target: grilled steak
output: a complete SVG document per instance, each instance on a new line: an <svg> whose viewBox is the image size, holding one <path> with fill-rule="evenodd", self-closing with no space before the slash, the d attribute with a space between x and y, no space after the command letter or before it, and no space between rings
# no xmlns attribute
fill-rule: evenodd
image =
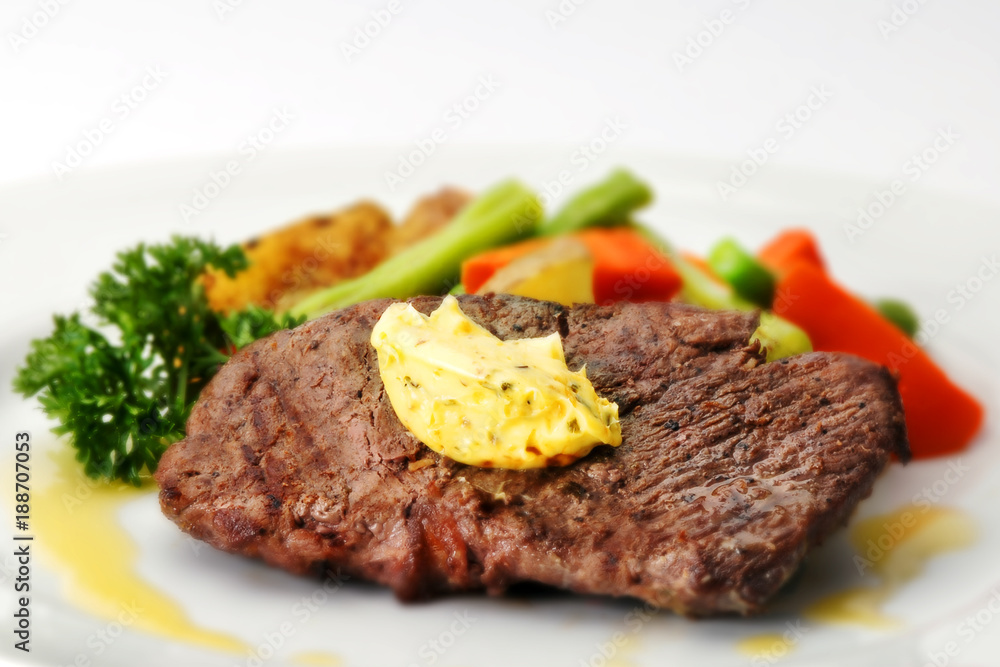
<svg viewBox="0 0 1000 667"><path fill-rule="evenodd" d="M597 392L619 404L624 444L617 448L602 446L569 467L519 471L467 467L435 454L404 430L384 393L369 335L389 300L367 302L274 335L237 353L205 389L188 423L187 438L168 449L156 474L163 511L186 532L223 550L249 555L299 574L335 570L390 586L403 600L477 588L498 594L517 582L532 581L585 593L631 596L687 614L758 611L794 572L807 550L845 521L893 454L909 456L902 411L893 380L883 368L847 355L815 353L766 364L749 338L757 325L756 314L706 311L681 305L656 303L572 307L508 296L460 297L464 312L503 339L561 333L570 368L585 364ZM441 299L421 296L412 303L428 314Z"/></svg>

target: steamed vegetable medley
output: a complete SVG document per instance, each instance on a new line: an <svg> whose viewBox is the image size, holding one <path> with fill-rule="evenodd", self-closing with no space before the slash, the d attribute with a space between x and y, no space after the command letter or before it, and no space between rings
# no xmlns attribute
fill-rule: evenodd
<svg viewBox="0 0 1000 667"><path fill-rule="evenodd" d="M404 225L394 225L371 203L360 204L331 218L311 219L228 249L201 240L176 237L165 245L142 246L120 254L118 262L92 285L94 325L77 314L56 317L52 335L35 341L13 384L25 396L37 395L45 411L70 439L89 475L139 483L169 444L183 437L185 421L201 389L235 350L274 331L365 300L386 297L401 299L421 294L504 292L568 304L625 301L676 301L712 309L761 310L760 326L753 337L771 361L812 350L849 352L887 366L898 378L914 456L949 454L968 446L981 425L983 410L977 401L955 384L912 339L918 319L906 305L893 299L871 303L845 289L832 277L813 235L801 228L785 231L755 253L732 238L722 239L703 257L677 250L637 219L637 212L653 199L649 185L620 169L547 215L534 192L516 181L502 182L465 204L466 195L447 190L447 202L422 201ZM287 283L296 287L276 295L272 287Z"/></svg>

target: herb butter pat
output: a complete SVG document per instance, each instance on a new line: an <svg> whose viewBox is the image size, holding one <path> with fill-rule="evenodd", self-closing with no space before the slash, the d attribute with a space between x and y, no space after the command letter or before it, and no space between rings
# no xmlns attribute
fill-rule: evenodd
<svg viewBox="0 0 1000 667"><path fill-rule="evenodd" d="M583 368L575 373L568 369L558 332L545 337L503 341L464 315L454 297L449 296L427 317L406 303L395 303L385 310L372 332L371 342L377 352L380 374L396 414L409 431L430 448L459 462L474 466L522 469L568 464L584 456L599 444L619 445L622 439L617 405L597 395Z"/></svg>

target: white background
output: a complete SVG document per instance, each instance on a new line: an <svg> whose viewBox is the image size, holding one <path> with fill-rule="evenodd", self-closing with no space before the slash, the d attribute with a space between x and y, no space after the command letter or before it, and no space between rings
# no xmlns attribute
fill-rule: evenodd
<svg viewBox="0 0 1000 667"><path fill-rule="evenodd" d="M861 293L899 295L914 304L924 319L943 307L955 318L933 345L950 363L961 349L983 364L949 365L995 411L997 280L960 313L949 298L955 285L968 284L1000 246L996 212L1000 173L1000 2L917 0L642 2L587 0L553 26L560 0L491 2L399 0L399 11L348 59L343 49L390 1L243 0L229 12L220 1L1 0L0 13L0 283L8 286L4 310L32 316L2 330L1 398L21 415L33 407L5 393L15 363L23 359L29 338L46 334L51 311L67 312L83 304L88 278L107 267L115 250L176 230L218 234L232 241L310 211L336 208L344 191L399 203L445 179L479 188L508 166L491 167L468 156L535 156L538 162L514 169L537 185L579 147L595 141L609 121L624 127L614 146L660 151L672 159L645 167L668 176L656 181L660 223L675 218L707 223L672 227L677 239L715 238L720 228L757 242L782 225L808 224L818 232L839 276ZM966 568L942 561L916 594L897 602L902 610L933 616L945 631L987 599L979 594L995 582L995 530L987 530ZM294 116L250 171L188 227L177 209L229 159L242 159L248 136L260 134L277 108ZM842 229L896 179L932 192L909 197L857 242ZM393 197L380 176L439 128L447 139L433 148L441 157ZM777 148L732 209L726 209L708 184L759 152L771 138ZM921 625L903 640L910 663L893 647L894 664L922 665L944 641ZM958 137L914 182L912 156L931 150L941 130ZM730 652L731 639L719 640L719 625L684 625L681 635ZM911 465L879 493L900 493L937 473ZM456 125L453 107L475 92L483 77L497 87ZM782 128L818 88L830 97L789 135ZM995 426L975 451L978 472L995 474ZM996 484L989 495L970 483L971 500L995 527ZM316 160L315 174L293 158L298 147L341 156L341 162ZM979 638L954 665L986 664L991 645ZM586 657L603 635L588 633L561 657ZM420 635L425 610L393 625ZM387 604L371 615L406 614L410 609ZM585 180L596 179L612 160L606 159ZM166 161L166 168L120 168ZM51 19L41 13L45 4L59 8ZM140 635L136 655L150 655ZM797 167L814 175L796 182ZM997 623L984 636L1000 640ZM324 640L333 624L315 629ZM364 174L348 173L351 159ZM677 66L686 51L694 61ZM732 20L719 28L723 10Z"/></svg>
<svg viewBox="0 0 1000 667"><path fill-rule="evenodd" d="M902 176L907 159L931 146L938 129L950 127L960 138L920 179L922 185L996 202L1000 167L1000 63L1000 3L980 1L898 0L810 3L776 0L656 1L563 0L569 16L555 23L560 0L487 2L398 0L398 13L349 59L343 49L388 1L176 0L158 3L117 0L3 0L0 16L0 88L5 93L0 112L0 183L52 174L106 117L114 127L81 162L82 168L199 154L234 154L248 135L262 129L275 108L286 108L296 119L273 142L279 147L387 143L399 146L428 136L452 106L473 92L480 76L492 77L500 86L458 127L447 126L447 143L589 143L609 118L618 118L627 126L620 143L739 162L771 136L780 139L770 164L803 165L869 176L885 184ZM775 125L806 100L813 86L825 86L832 96L790 139L782 137ZM167 76L123 117L115 101L141 83L147 67L159 67ZM676 58L700 35L704 46L691 63L679 68ZM732 21L716 37L706 32L726 9ZM51 20L40 13L47 3L57 9ZM392 168L399 149L387 153L386 166Z"/></svg>

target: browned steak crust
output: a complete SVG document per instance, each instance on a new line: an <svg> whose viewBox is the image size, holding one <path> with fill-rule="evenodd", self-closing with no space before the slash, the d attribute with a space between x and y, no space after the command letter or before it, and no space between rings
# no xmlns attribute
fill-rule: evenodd
<svg viewBox="0 0 1000 667"><path fill-rule="evenodd" d="M187 438L168 449L156 474L163 511L186 532L219 548L256 557L299 574L334 569L390 586L404 599L481 588L497 594L516 582L533 581L587 593L633 596L687 614L758 611L792 574L808 549L844 522L893 454L908 457L902 410L892 377L880 367L847 355L814 353L766 365L748 341L757 324L756 315L658 303L567 307L509 296L461 297L462 310L504 339L561 333L571 369L585 364L597 391L621 406L623 443L619 448L601 447L570 467L523 471L475 468L457 464L427 449L401 426L383 390L369 336L389 300L366 302L262 340L235 355L204 391L189 420ZM412 301L420 311L430 312L440 299L425 296Z"/></svg>

